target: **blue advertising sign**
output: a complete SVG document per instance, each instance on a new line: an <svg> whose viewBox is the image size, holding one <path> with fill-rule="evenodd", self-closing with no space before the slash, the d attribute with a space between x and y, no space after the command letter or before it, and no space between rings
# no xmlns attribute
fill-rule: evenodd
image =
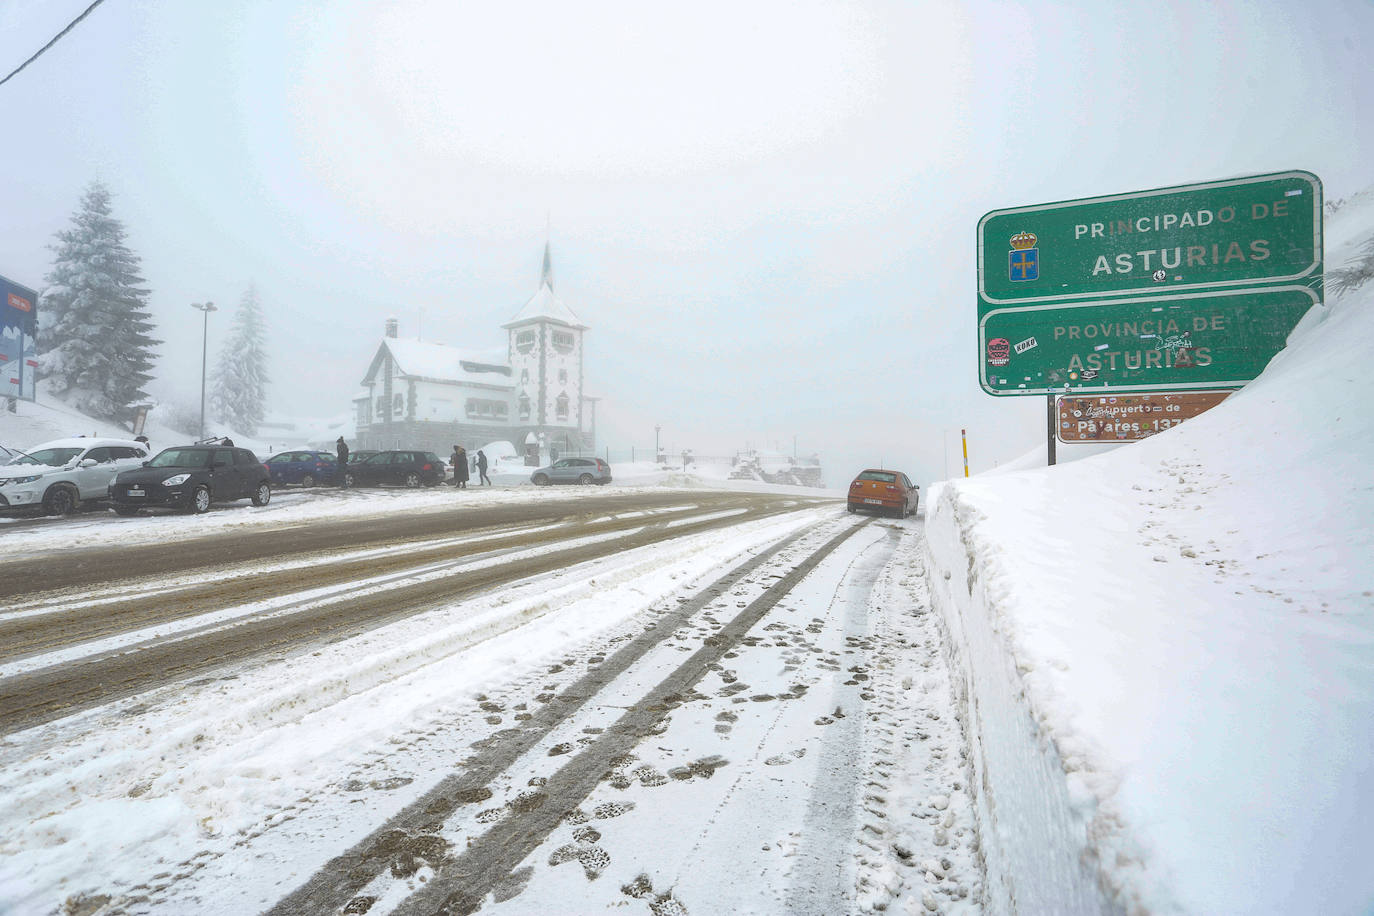
<svg viewBox="0 0 1374 916"><path fill-rule="evenodd" d="M35 372L37 367L35 341L37 326L37 307L38 297L35 291L0 276L0 397L17 397L32 401L34 397Z"/></svg>

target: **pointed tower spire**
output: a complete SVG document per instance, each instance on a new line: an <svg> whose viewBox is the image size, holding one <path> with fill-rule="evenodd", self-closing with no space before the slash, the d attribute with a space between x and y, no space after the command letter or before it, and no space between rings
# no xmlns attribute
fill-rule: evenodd
<svg viewBox="0 0 1374 916"><path fill-rule="evenodd" d="M551 263L551 258L550 245L547 240L543 258L541 278L541 287L547 285L553 291L553 275Z"/></svg>

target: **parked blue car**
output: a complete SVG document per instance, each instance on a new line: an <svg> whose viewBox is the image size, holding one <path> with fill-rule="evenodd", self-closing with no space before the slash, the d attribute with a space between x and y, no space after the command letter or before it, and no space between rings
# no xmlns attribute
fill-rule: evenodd
<svg viewBox="0 0 1374 916"><path fill-rule="evenodd" d="M310 487L320 484L334 484L336 474L336 459L332 453L323 451L301 450L280 453L268 459L264 463L268 470L272 484L276 486L295 485Z"/></svg>

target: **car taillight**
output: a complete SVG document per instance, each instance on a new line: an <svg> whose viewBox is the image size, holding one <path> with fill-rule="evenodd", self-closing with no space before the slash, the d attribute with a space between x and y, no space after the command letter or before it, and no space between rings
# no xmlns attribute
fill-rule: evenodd
<svg viewBox="0 0 1374 916"><path fill-rule="evenodd" d="M429 471L433 469L431 464L427 463L423 465L422 470Z"/></svg>
<svg viewBox="0 0 1374 916"><path fill-rule="evenodd" d="M852 483L851 488L861 488L862 482L857 480Z"/></svg>
<svg viewBox="0 0 1374 916"><path fill-rule="evenodd" d="M270 474L270 469L268 465L264 463L262 467L264 471L265 472Z"/></svg>
<svg viewBox="0 0 1374 916"><path fill-rule="evenodd" d="M889 491L895 492L899 489L894 485L888 484L885 488Z"/></svg>

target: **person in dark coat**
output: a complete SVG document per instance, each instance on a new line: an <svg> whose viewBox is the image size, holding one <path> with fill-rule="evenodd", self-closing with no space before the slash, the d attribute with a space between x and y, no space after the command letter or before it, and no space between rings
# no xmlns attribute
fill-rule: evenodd
<svg viewBox="0 0 1374 916"><path fill-rule="evenodd" d="M455 445L452 460L454 475L453 485L458 488L466 488L470 475L466 451L460 446Z"/></svg>
<svg viewBox="0 0 1374 916"><path fill-rule="evenodd" d="M343 437L339 436L336 442L337 466L337 482L340 487L345 486L345 471L349 458L350 450Z"/></svg>
<svg viewBox="0 0 1374 916"><path fill-rule="evenodd" d="M487 474L488 461L482 449L477 451L477 467L479 474L479 485L491 485L491 481Z"/></svg>

